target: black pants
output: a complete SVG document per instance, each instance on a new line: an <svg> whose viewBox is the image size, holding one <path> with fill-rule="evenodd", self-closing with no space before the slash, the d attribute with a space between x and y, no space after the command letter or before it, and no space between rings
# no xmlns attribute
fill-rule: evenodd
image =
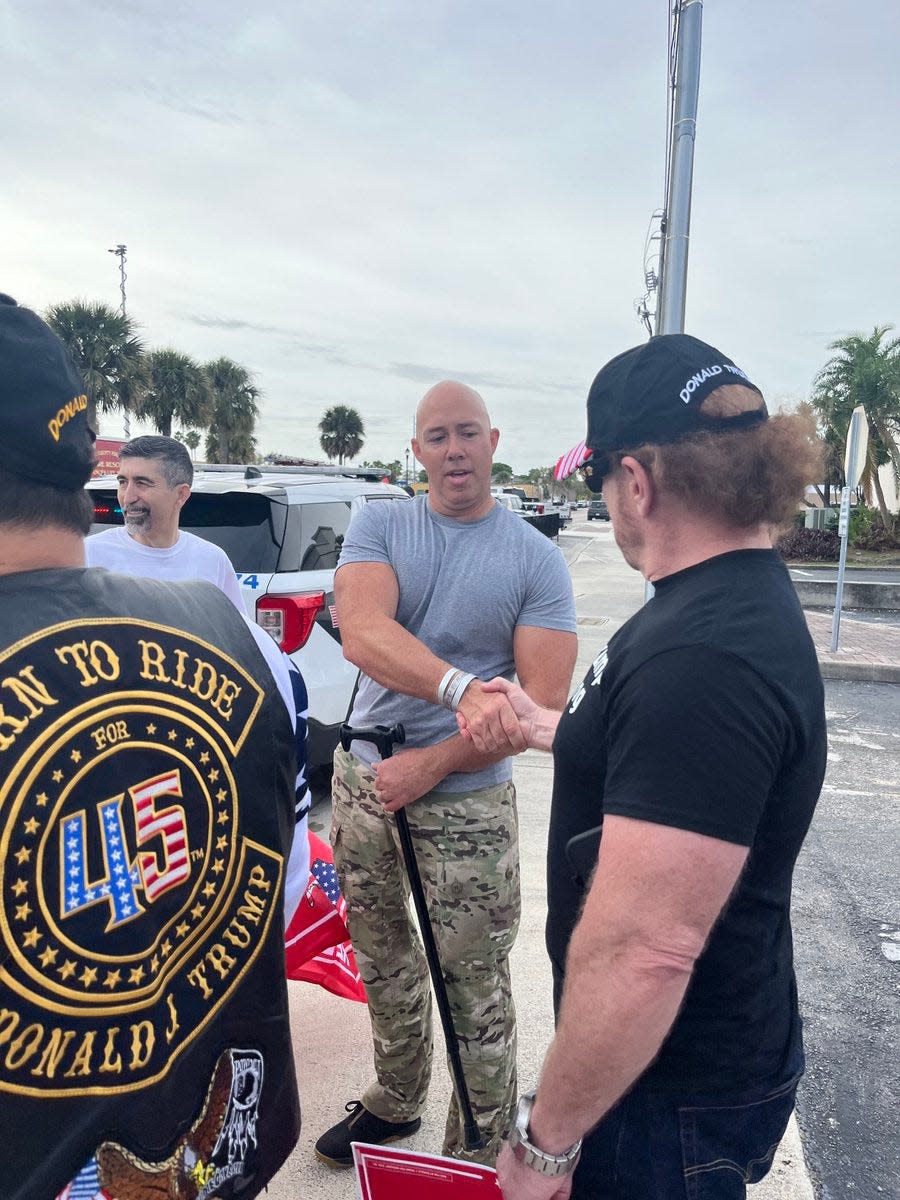
<svg viewBox="0 0 900 1200"><path fill-rule="evenodd" d="M758 1087L729 1097L665 1096L649 1092L639 1084L619 1102L584 1140L582 1155L574 1177L572 1200L745 1200L747 1184L758 1182L767 1174L793 1108L796 1090L803 1067L802 1054L798 1054L791 1076L779 1084Z"/></svg>

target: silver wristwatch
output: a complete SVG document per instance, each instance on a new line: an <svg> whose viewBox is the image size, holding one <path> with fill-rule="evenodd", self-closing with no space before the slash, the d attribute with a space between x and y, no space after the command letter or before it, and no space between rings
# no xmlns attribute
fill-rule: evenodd
<svg viewBox="0 0 900 1200"><path fill-rule="evenodd" d="M563 1154L552 1154L541 1149L530 1141L529 1125L535 1099L536 1092L532 1091L520 1097L513 1126L510 1132L509 1144L516 1158L528 1167L545 1176L565 1176L575 1169L580 1153L582 1144L581 1138Z"/></svg>

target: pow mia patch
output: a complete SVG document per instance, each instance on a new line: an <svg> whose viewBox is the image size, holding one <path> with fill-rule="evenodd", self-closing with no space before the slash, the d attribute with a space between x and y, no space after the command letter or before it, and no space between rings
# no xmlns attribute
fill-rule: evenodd
<svg viewBox="0 0 900 1200"><path fill-rule="evenodd" d="M107 1196L116 1200L145 1200L150 1195L182 1200L206 1200L220 1194L223 1188L252 1174L264 1070L263 1056L256 1050L232 1049L220 1055L200 1114L167 1160L149 1163L115 1142L105 1142L56 1200L74 1200L78 1197Z"/></svg>
<svg viewBox="0 0 900 1200"><path fill-rule="evenodd" d="M100 1095L130 1091L161 1079L228 998L257 957L278 904L283 858L243 835L232 766L262 706L263 690L239 664L200 639L161 625L118 618L59 624L19 642L0 658L0 1091L45 1096Z"/></svg>

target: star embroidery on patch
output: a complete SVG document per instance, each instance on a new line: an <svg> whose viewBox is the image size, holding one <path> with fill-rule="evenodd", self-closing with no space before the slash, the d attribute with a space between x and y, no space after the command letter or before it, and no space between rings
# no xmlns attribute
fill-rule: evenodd
<svg viewBox="0 0 900 1200"><path fill-rule="evenodd" d="M22 865L30 860L31 854L30 848L22 847L14 855L19 865Z"/></svg>
<svg viewBox="0 0 900 1200"><path fill-rule="evenodd" d="M22 921L27 920L32 910L29 903L26 902L16 907L16 919Z"/></svg>
<svg viewBox="0 0 900 1200"><path fill-rule="evenodd" d="M215 893L215 885L210 882L205 885L203 889L203 895L208 899L212 897Z"/></svg>
<svg viewBox="0 0 900 1200"><path fill-rule="evenodd" d="M40 940L41 935L36 927L27 932L23 938L23 945L27 948L35 948Z"/></svg>
<svg viewBox="0 0 900 1200"><path fill-rule="evenodd" d="M111 990L119 985L121 972L117 969L114 971L108 971L103 986Z"/></svg>
<svg viewBox="0 0 900 1200"><path fill-rule="evenodd" d="M80 977L80 980L85 987L93 985L96 980L98 972L96 967L86 968L83 971Z"/></svg>
<svg viewBox="0 0 900 1200"><path fill-rule="evenodd" d="M70 757L72 762L76 764L80 763L82 756L81 752L76 748L71 751Z"/></svg>
<svg viewBox="0 0 900 1200"><path fill-rule="evenodd" d="M40 807L44 807L48 802L48 798L45 792L40 792L36 797L36 804Z"/></svg>
<svg viewBox="0 0 900 1200"><path fill-rule="evenodd" d="M208 764L210 756L207 751L203 751L200 755L199 762L203 765Z"/></svg>
<svg viewBox="0 0 900 1200"><path fill-rule="evenodd" d="M191 749L195 746L195 740L192 736L186 739L185 744L186 748Z"/></svg>
<svg viewBox="0 0 900 1200"><path fill-rule="evenodd" d="M61 770L57 769L52 774L52 778L54 782L58 783L62 781L63 777Z"/></svg>
<svg viewBox="0 0 900 1200"><path fill-rule="evenodd" d="M216 847L216 851L222 851L227 850L228 840L226 835L222 835L217 838Z"/></svg>
<svg viewBox="0 0 900 1200"><path fill-rule="evenodd" d="M191 915L195 920L199 920L203 915L206 907L198 902L191 910Z"/></svg>
<svg viewBox="0 0 900 1200"><path fill-rule="evenodd" d="M212 866L212 870L217 874L221 874L224 869L224 862L220 859L216 859Z"/></svg>
<svg viewBox="0 0 900 1200"><path fill-rule="evenodd" d="M188 922L182 921L176 928L176 935L183 938L188 932L190 927Z"/></svg>
<svg viewBox="0 0 900 1200"><path fill-rule="evenodd" d="M167 735L167 737L170 742L174 742L177 738L177 734L175 730L170 730Z"/></svg>
<svg viewBox="0 0 900 1200"><path fill-rule="evenodd" d="M216 793L216 800L224 800L228 794L224 788L220 788Z"/></svg>
<svg viewBox="0 0 900 1200"><path fill-rule="evenodd" d="M140 983L145 973L143 966L139 966L130 970L129 977L129 983L138 984Z"/></svg>
<svg viewBox="0 0 900 1200"><path fill-rule="evenodd" d="M225 825L229 820L229 816L228 812L223 810L219 812L217 817L218 823Z"/></svg>
<svg viewBox="0 0 900 1200"><path fill-rule="evenodd" d="M54 963L58 952L56 948L47 947L39 956L39 960L43 967L47 967Z"/></svg>
<svg viewBox="0 0 900 1200"><path fill-rule="evenodd" d="M152 973L157 973L159 968L159 961L158 956L154 955L151 961L150 965Z"/></svg>
<svg viewBox="0 0 900 1200"><path fill-rule="evenodd" d="M31 835L35 834L39 827L38 821L32 817L27 820L24 824L25 832Z"/></svg>
<svg viewBox="0 0 900 1200"><path fill-rule="evenodd" d="M213 783L217 781L219 777L219 770L214 768L209 771L208 776L209 781Z"/></svg>
<svg viewBox="0 0 900 1200"><path fill-rule="evenodd" d="M13 885L12 889L15 896L19 897L27 891L28 885L27 881L23 879L18 879Z"/></svg>
<svg viewBox="0 0 900 1200"><path fill-rule="evenodd" d="M146 731L148 735L153 736L156 732L156 725L153 723L149 723L146 727Z"/></svg>
<svg viewBox="0 0 900 1200"><path fill-rule="evenodd" d="M70 960L66 960L66 962L57 970L63 980L68 980L76 971L76 964Z"/></svg>
<svg viewBox="0 0 900 1200"><path fill-rule="evenodd" d="M161 953L164 958L168 957L170 953L172 948L171 943L167 938L163 943L161 947Z"/></svg>

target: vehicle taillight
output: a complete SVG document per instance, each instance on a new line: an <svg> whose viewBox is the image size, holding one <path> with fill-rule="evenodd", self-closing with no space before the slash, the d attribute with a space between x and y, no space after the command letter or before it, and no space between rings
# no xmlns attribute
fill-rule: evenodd
<svg viewBox="0 0 900 1200"><path fill-rule="evenodd" d="M256 605L257 623L272 636L283 652L292 653L304 646L310 635L318 614L325 607L325 592L319 591L300 595L269 595L259 599Z"/></svg>
<svg viewBox="0 0 900 1200"><path fill-rule="evenodd" d="M107 515L111 512L109 506L94 505L94 516L103 515Z"/></svg>

